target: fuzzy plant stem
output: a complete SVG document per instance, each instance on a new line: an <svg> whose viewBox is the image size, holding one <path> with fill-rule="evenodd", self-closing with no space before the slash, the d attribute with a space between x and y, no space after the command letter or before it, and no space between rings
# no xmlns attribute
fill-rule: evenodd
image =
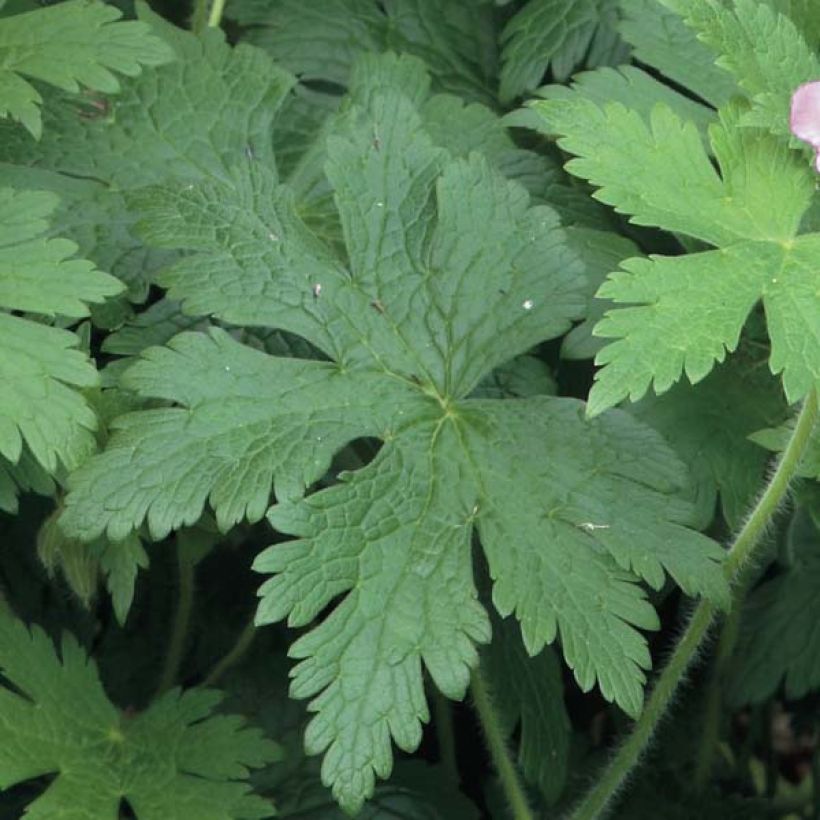
<svg viewBox="0 0 820 820"><path fill-rule="evenodd" d="M244 657L251 645L256 635L257 628L252 617L238 637L236 641L229 651L215 664L202 681L201 686L206 687L212 686L226 671Z"/></svg>
<svg viewBox="0 0 820 820"><path fill-rule="evenodd" d="M208 27L215 28L219 27L220 25L225 6L225 0L213 0L213 2L208 19Z"/></svg>
<svg viewBox="0 0 820 820"><path fill-rule="evenodd" d="M494 767L498 774L513 820L535 820L535 816L530 808L524 788L506 742L499 717L492 701L492 697L479 665L473 672L471 683L471 693L474 706L484 733L489 753Z"/></svg>
<svg viewBox="0 0 820 820"><path fill-rule="evenodd" d="M696 607L666 666L661 673L641 715L631 733L618 750L596 783L571 814L572 820L593 820L602 816L622 785L639 762L686 672L707 634L716 614L716 609L710 602L703 600ZM773 475L746 522L734 540L725 560L724 570L730 582L734 582L740 569L746 565L766 528L787 493L808 443L817 415L817 396L814 389L805 400L792 434Z"/></svg>
<svg viewBox="0 0 820 820"><path fill-rule="evenodd" d="M706 694L702 733L698 747L693 776L694 791L699 794L704 791L710 779L720 736L723 701L723 686L739 635L742 607L750 588L753 576L741 570L741 577L733 590L732 607L726 617L720 632L713 666Z"/></svg>
<svg viewBox="0 0 820 820"><path fill-rule="evenodd" d="M173 686L176 682L181 664L192 613L194 592L194 565L186 551L178 543L177 550L178 580L179 588L177 606L165 662L157 688L156 695L161 695Z"/></svg>

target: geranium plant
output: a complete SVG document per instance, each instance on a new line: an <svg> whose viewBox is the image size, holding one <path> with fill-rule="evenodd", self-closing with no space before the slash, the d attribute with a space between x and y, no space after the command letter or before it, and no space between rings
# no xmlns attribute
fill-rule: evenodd
<svg viewBox="0 0 820 820"><path fill-rule="evenodd" d="M820 587L820 439L815 428L820 367L820 220L816 187L820 141L820 27L809 0L517 0L507 3L418 0L248 0L118 4L73 0L44 7L21 0L0 8L0 218L0 595L0 814L48 818L456 818L777 816L818 806L815 603Z"/></svg>

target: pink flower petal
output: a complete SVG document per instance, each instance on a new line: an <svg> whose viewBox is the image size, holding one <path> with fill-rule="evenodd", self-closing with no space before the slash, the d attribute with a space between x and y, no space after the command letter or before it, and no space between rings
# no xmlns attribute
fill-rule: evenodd
<svg viewBox="0 0 820 820"><path fill-rule="evenodd" d="M815 163L816 168L820 173L820 81L814 81L802 85L797 88L792 97L791 104L790 129L796 137L812 146L816 152Z"/></svg>

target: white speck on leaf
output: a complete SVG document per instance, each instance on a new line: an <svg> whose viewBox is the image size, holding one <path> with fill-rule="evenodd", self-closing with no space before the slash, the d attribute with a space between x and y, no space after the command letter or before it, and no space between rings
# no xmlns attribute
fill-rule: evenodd
<svg viewBox="0 0 820 820"><path fill-rule="evenodd" d="M523 309L528 311L533 309L534 305L534 301L530 299L526 299L522 304Z"/></svg>
<svg viewBox="0 0 820 820"><path fill-rule="evenodd" d="M611 525L607 524L598 524L589 522L578 523L577 527L587 532L593 532L599 529L609 529Z"/></svg>

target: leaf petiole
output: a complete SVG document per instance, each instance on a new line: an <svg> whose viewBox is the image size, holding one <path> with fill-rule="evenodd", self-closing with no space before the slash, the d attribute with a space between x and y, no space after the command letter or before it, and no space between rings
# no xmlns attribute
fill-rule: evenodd
<svg viewBox="0 0 820 820"><path fill-rule="evenodd" d="M572 820L594 820L602 815L641 759L687 670L693 661L717 614L716 606L704 599L697 605L685 630L666 666L661 673L644 709L631 734L624 742L593 787L571 814ZM809 441L817 417L818 407L816 390L812 390L806 398L787 446L768 485L732 544L723 569L730 581L735 581L739 572L749 561L763 533L788 491Z"/></svg>
<svg viewBox="0 0 820 820"><path fill-rule="evenodd" d="M492 762L498 774L513 820L535 820L535 816L530 808L523 784L506 742L499 717L480 665L473 671L470 687L474 706L483 730Z"/></svg>

